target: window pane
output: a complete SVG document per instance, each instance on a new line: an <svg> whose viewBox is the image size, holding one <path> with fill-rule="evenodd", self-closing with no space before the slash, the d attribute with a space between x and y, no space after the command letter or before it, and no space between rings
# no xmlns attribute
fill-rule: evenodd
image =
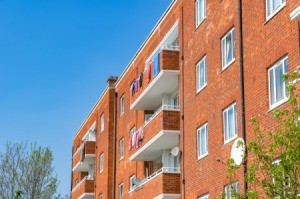
<svg viewBox="0 0 300 199"><path fill-rule="evenodd" d="M205 83L205 64L203 60L200 64L200 87L202 87Z"/></svg>
<svg viewBox="0 0 300 199"><path fill-rule="evenodd" d="M281 0L273 0L273 11L277 9L281 4Z"/></svg>
<svg viewBox="0 0 300 199"><path fill-rule="evenodd" d="M233 55L232 52L232 48L231 44L232 46L232 41L231 34L229 34L226 38L226 54L227 52L226 57L226 63L229 63L231 60Z"/></svg>
<svg viewBox="0 0 300 199"><path fill-rule="evenodd" d="M226 64L226 42L224 38L222 41L222 58L223 66L227 65Z"/></svg>
<svg viewBox="0 0 300 199"><path fill-rule="evenodd" d="M283 66L281 65L276 68L275 68L276 84L276 101L278 101L284 98L284 87L283 76L282 78L283 74Z"/></svg>
<svg viewBox="0 0 300 199"><path fill-rule="evenodd" d="M225 136L225 140L227 140L229 138L228 133L228 121L227 112L225 111L223 115L224 119L223 123L224 121L224 130L225 132L224 131Z"/></svg>
<svg viewBox="0 0 300 199"><path fill-rule="evenodd" d="M229 119L228 124L229 138L233 137L234 133L234 113L232 108L228 110L228 121Z"/></svg>
<svg viewBox="0 0 300 199"><path fill-rule="evenodd" d="M202 128L201 131L201 155L202 155L206 152L205 149L205 140L206 142L205 133L205 128Z"/></svg>
<svg viewBox="0 0 300 199"><path fill-rule="evenodd" d="M273 69L269 71L270 78L269 82L270 80L270 92L271 104L274 104L275 102L275 95L274 80L274 71Z"/></svg>
<svg viewBox="0 0 300 199"><path fill-rule="evenodd" d="M198 138L197 143L197 153L199 157L201 154L201 152L200 148L201 144L199 143L201 143L201 139L200 130L198 130L197 135L197 140Z"/></svg>
<svg viewBox="0 0 300 199"><path fill-rule="evenodd" d="M269 16L272 12L272 6L271 8L272 4L271 1L273 0L267 0L267 15Z"/></svg>
<svg viewBox="0 0 300 199"><path fill-rule="evenodd" d="M235 45L235 33L233 28L231 35L232 35L232 42L231 46L232 48L232 59L235 58L235 47L234 49Z"/></svg>

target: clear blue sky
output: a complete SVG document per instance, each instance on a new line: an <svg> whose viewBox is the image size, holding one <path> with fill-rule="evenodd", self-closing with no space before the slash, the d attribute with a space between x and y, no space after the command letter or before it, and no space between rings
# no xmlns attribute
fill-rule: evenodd
<svg viewBox="0 0 300 199"><path fill-rule="evenodd" d="M54 153L54 162L55 172L60 180L59 193L68 194L70 190L71 152L72 139L77 130L104 89L107 77L111 75L119 76L169 4L171 0L120 0L114 1L104 0L0 0L0 151L7 141L18 142L23 141L36 142L40 145L50 147Z"/></svg>

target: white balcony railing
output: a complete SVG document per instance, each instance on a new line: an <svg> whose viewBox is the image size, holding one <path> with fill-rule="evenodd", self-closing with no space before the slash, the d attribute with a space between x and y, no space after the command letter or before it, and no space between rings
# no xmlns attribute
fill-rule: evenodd
<svg viewBox="0 0 300 199"><path fill-rule="evenodd" d="M76 185L72 190L73 193L78 187L80 187L80 186L84 181L89 180L94 180L94 178L87 176L85 177L77 184Z"/></svg>
<svg viewBox="0 0 300 199"><path fill-rule="evenodd" d="M163 45L161 48L161 50L168 50L179 51L179 46L169 45Z"/></svg>
<svg viewBox="0 0 300 199"><path fill-rule="evenodd" d="M150 123L157 115L159 115L160 112L165 111L180 111L180 110L179 106L169 105L164 105L160 107L149 119L145 121L144 126L144 127Z"/></svg>
<svg viewBox="0 0 300 199"><path fill-rule="evenodd" d="M162 167L162 168L156 171L152 174L147 177L148 178L143 179L139 185L135 185L131 191L129 192L131 192L138 189L144 185L145 184L152 180L158 176L165 173L178 174L180 174L180 168L178 167Z"/></svg>

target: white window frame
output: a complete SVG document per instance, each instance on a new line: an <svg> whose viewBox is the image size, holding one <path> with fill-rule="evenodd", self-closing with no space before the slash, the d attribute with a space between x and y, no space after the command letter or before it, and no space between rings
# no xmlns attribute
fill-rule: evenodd
<svg viewBox="0 0 300 199"><path fill-rule="evenodd" d="M99 163L99 168L101 174L104 170L104 153L102 153L100 154Z"/></svg>
<svg viewBox="0 0 300 199"><path fill-rule="evenodd" d="M134 190L135 186L134 184L133 186L133 180L135 179L135 175L131 175L129 180L130 184L130 191Z"/></svg>
<svg viewBox="0 0 300 199"><path fill-rule="evenodd" d="M288 57L286 56L278 61L271 67L268 70L268 78L269 96L269 106L270 110L271 110L279 106L284 103L288 100L288 95L286 89L286 82L283 82L283 93L284 97L282 99L278 100L276 100L276 91L277 93L276 84L276 75L275 70L279 67L283 67L282 70L283 70L283 74L287 74L288 70ZM271 73L273 73L274 80L273 82L274 86L274 90L272 91L271 88ZM272 105L272 92L275 92L274 93L273 95L275 96L274 102ZM287 68L285 68L285 61L287 61Z"/></svg>
<svg viewBox="0 0 300 199"><path fill-rule="evenodd" d="M207 65L206 56L204 56L196 65L196 83L197 93L201 91L205 86L206 88L207 82ZM200 69L202 62L204 65L204 76L202 77L201 78ZM203 77L204 81L204 83L202 85L200 84Z"/></svg>
<svg viewBox="0 0 300 199"><path fill-rule="evenodd" d="M122 116L124 114L125 110L125 101L124 94L123 94L120 99L120 116Z"/></svg>
<svg viewBox="0 0 300 199"><path fill-rule="evenodd" d="M237 182L233 182L233 183L226 185L224 189L225 191L225 199L233 199L231 196L231 187L232 185L234 190L235 188L235 191L237 194L239 189L238 188L239 183Z"/></svg>
<svg viewBox="0 0 300 199"><path fill-rule="evenodd" d="M105 122L104 113L102 113L100 117L100 132L102 133L104 130L105 126Z"/></svg>
<svg viewBox="0 0 300 199"><path fill-rule="evenodd" d="M196 28L203 22L206 17L206 0L196 0L195 3L195 20ZM202 6L201 4L202 2Z"/></svg>
<svg viewBox="0 0 300 199"><path fill-rule="evenodd" d="M278 0L280 1L280 5L276 8L274 10L274 7L271 11L271 13L268 13L268 7L271 6L273 7L273 1L275 0L266 0L266 20L268 21L272 18L282 9L286 6L286 0Z"/></svg>
<svg viewBox="0 0 300 199"><path fill-rule="evenodd" d="M234 103L230 105L223 111L223 122L224 138L224 144L226 144L230 142L236 138L237 138L238 134L237 123L237 112L236 103ZM229 115L228 112L233 109L234 117L234 122L235 130L234 135L233 135L230 137L225 135L229 134L228 129L230 123L228 115ZM227 121L224 120L228 119L227 120ZM228 137L227 139L225 138Z"/></svg>
<svg viewBox="0 0 300 199"><path fill-rule="evenodd" d="M208 123L203 124L205 125L200 126L197 130L197 152L198 160L203 158L208 155ZM201 147L203 143L204 142L205 145L206 143L206 151L204 152L201 151ZM205 139L204 141L202 140L202 136L201 135L203 129L205 134Z"/></svg>
<svg viewBox="0 0 300 199"><path fill-rule="evenodd" d="M120 149L119 154L119 160L122 160L124 157L124 138L122 138L119 142L119 151Z"/></svg>
<svg viewBox="0 0 300 199"><path fill-rule="evenodd" d="M221 48L222 54L221 52L222 58L222 70L224 70L235 61L235 32L234 27L228 31L225 35L225 36L222 37L221 42ZM232 53L233 56L231 60L227 60L225 59L228 52L227 47L226 49L227 45L226 40L228 36L231 36L230 48L232 48Z"/></svg>
<svg viewBox="0 0 300 199"><path fill-rule="evenodd" d="M209 194L207 192L207 194L201 196L197 199L209 199Z"/></svg>
<svg viewBox="0 0 300 199"><path fill-rule="evenodd" d="M103 199L103 194L100 194L99 197L99 199Z"/></svg>
<svg viewBox="0 0 300 199"><path fill-rule="evenodd" d="M119 185L118 195L119 197L117 198L122 199L123 199L124 194L123 196L124 192L124 184L122 183L120 184Z"/></svg>

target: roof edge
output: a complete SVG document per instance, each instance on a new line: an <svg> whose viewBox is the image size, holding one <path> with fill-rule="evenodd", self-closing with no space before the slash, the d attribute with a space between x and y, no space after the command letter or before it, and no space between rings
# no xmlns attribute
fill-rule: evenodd
<svg viewBox="0 0 300 199"><path fill-rule="evenodd" d="M143 48L149 40L153 34L165 17L169 12L174 5L177 0L172 0L172 1L167 8L158 21L155 25L154 27L144 41L135 54L119 77L118 81L116 82L115 86L116 88L123 77L124 77L131 65L142 50Z"/></svg>

